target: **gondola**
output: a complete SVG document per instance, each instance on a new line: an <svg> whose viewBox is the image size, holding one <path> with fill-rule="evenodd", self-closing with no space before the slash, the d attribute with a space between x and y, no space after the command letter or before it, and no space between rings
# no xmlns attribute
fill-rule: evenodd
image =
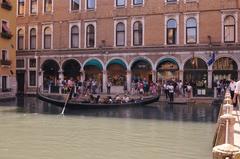
<svg viewBox="0 0 240 159"><path fill-rule="evenodd" d="M124 103L114 103L110 104L96 103L87 103L78 101L70 100L68 101L67 106L68 109L94 109L109 108L113 108L130 107L137 107L156 102L159 100L159 96L151 96L153 97L148 97L144 98L141 100L136 100L132 102ZM40 100L53 104L57 106L64 107L65 102L63 98L59 94L59 98L58 100L56 95L55 97L48 95L48 96L41 93L38 93L37 95Z"/></svg>

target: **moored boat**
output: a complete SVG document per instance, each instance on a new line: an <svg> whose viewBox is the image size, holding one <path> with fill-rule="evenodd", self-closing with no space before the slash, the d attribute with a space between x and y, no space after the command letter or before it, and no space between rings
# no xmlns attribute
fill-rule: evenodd
<svg viewBox="0 0 240 159"><path fill-rule="evenodd" d="M75 100L69 100L67 103L67 108L70 109L95 109L108 108L129 107L144 106L144 105L156 102L159 100L159 96L150 96L152 97L148 97L141 99L143 100L137 99L136 100L126 103L110 103L112 104L98 103L82 102ZM63 97L63 96L58 95L60 96L54 95L56 96L43 94L42 93L38 93L38 98L42 100L53 104L57 106L64 107L65 101Z"/></svg>

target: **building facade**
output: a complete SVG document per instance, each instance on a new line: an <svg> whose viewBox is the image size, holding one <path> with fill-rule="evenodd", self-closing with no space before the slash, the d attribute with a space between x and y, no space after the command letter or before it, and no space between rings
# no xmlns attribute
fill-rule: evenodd
<svg viewBox="0 0 240 159"><path fill-rule="evenodd" d="M16 90L16 50L15 46L16 42L15 32L16 24L16 1L14 0L0 0L0 29L0 82L0 98L11 97L15 96Z"/></svg>
<svg viewBox="0 0 240 159"><path fill-rule="evenodd" d="M221 1L199 0L163 0L161 1L151 0L43 0L17 0L17 65L18 91L26 93L36 93L36 89L40 87L44 89L48 89L49 81L56 85L59 81L72 77L76 79L83 80L91 78L97 79L102 84L105 91L107 81L110 80L115 87L120 89L123 84L126 80L129 88L132 80L137 79L145 79L149 81L166 80L172 79L186 81L193 81L198 88L213 88L214 81L225 79L227 80L240 78L240 37L239 32L240 28L239 15L240 0L225 0Z"/></svg>

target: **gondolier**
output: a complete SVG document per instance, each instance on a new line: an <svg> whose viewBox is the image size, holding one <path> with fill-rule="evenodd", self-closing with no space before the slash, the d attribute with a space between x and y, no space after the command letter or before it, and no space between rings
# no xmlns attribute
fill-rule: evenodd
<svg viewBox="0 0 240 159"><path fill-rule="evenodd" d="M233 100L234 106L235 108L238 104L239 106L239 103L240 99L239 101L240 95L240 79L236 84L234 94L234 96Z"/></svg>

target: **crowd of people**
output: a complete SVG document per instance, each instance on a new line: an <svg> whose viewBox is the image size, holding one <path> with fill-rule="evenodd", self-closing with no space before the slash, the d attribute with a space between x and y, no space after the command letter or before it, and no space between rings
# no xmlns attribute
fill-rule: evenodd
<svg viewBox="0 0 240 159"><path fill-rule="evenodd" d="M140 97L151 95L155 96L159 95L161 96L165 96L166 100L173 102L175 97L185 97L189 98L193 96L193 92L196 86L190 82L183 82L180 80L173 80L175 79L167 80L160 80L156 82L152 82L145 79L132 80L129 89L128 86L127 81L124 82L123 87L123 94L121 97L119 94L115 97L110 97L111 92L111 88L113 87L112 83L109 80L106 84L106 89L109 96L105 99L101 99L99 96L103 93L103 87L102 82L100 82L95 79L90 79L83 81L71 79L60 81L58 79L57 86L61 88L61 93L68 93L72 87L72 98L77 98L86 96L90 96L91 102L93 101L96 103L100 102L104 103L119 102L121 101L122 103L132 101L132 96L136 95ZM224 95L226 89L229 89L231 94L232 99L236 99L233 97L236 96L237 82L233 80L227 81L229 80L219 80L215 81L213 86L216 87L217 96L220 97ZM96 93L97 97L92 98ZM51 86L51 82L50 83Z"/></svg>

